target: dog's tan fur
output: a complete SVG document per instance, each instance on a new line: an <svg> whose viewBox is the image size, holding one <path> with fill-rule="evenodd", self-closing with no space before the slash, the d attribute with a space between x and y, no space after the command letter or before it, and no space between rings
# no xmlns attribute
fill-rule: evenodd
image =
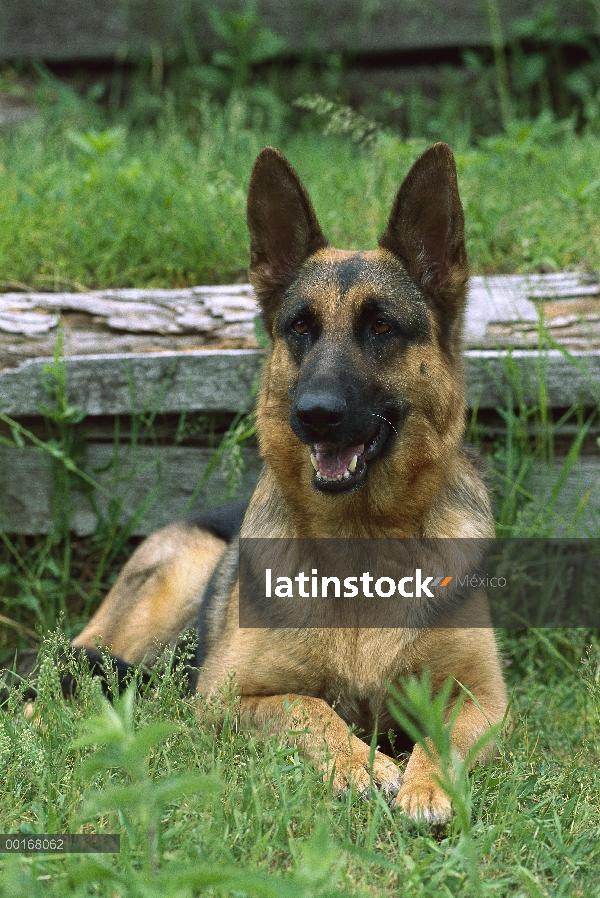
<svg viewBox="0 0 600 898"><path fill-rule="evenodd" d="M399 191L378 250L352 254L327 245L309 200L294 171L275 149L266 148L257 159L250 184L248 211L251 246L250 276L274 345L264 373L257 414L260 449L266 464L242 525L241 537L492 537L494 530L486 488L462 447L466 404L460 347L468 271L454 162L449 148L439 143L417 161ZM291 738L325 771L331 772L335 788L370 786L369 746L350 731L349 725L384 732L396 725L388 709L386 684L429 669L434 692L453 676L477 699L465 699L452 733L453 748L463 758L489 725L501 721L506 709L506 694L484 590L473 591L446 628L400 629L240 629L238 586L224 574L205 624L208 649L198 683L198 692L210 697L232 671L241 693L241 721ZM296 290L318 317L319 332L329 340L324 367L340 365L371 390L401 397L407 412L388 451L369 464L368 478L359 488L334 495L316 488L307 443L289 425L297 385L311 363L310 354L297 358L283 329L282 309ZM196 618L208 580L227 546L224 541L189 524L171 525L148 539L129 561L98 613L73 645L90 648L101 643L132 664L154 655L158 645L172 643ZM372 780L388 793L398 793L394 803L411 817L442 822L450 813L450 801L435 780L435 763L416 745L404 771L380 751L375 752ZM410 319L417 304L426 311L426 339L404 341L401 348L362 352L352 336L363 310L378 292L389 296L392 282L397 315ZM340 265L356 275L342 283ZM230 552L229 569L235 569L235 549ZM461 692L457 685L448 713Z"/></svg>
<svg viewBox="0 0 600 898"><path fill-rule="evenodd" d="M93 647L98 644L110 647L115 655L133 664L152 661L162 646L174 644L182 633L196 623L200 603L212 573L224 550L225 543L214 535L182 523L177 523L161 529L147 538L125 565L116 583L91 621L72 643L75 648Z"/></svg>

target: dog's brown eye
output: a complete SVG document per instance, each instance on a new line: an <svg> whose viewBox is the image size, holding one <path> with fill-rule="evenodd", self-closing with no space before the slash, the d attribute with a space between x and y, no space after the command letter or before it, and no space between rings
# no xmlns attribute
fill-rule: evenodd
<svg viewBox="0 0 600 898"><path fill-rule="evenodd" d="M375 333L379 335L389 333L392 329L391 325L389 325L384 319L378 318L372 323L372 328Z"/></svg>
<svg viewBox="0 0 600 898"><path fill-rule="evenodd" d="M303 335L307 334L309 330L308 325L304 319L299 318L294 321L291 326L294 331L299 335Z"/></svg>

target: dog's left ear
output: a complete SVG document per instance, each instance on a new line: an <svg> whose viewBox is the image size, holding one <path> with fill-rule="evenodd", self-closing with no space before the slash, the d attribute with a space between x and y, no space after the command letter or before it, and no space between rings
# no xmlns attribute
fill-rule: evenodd
<svg viewBox="0 0 600 898"><path fill-rule="evenodd" d="M468 267L464 238L464 217L458 190L455 162L451 149L447 144L438 143L427 150L414 164L401 186L392 208L386 229L379 241L379 246L393 252L405 265L410 275L425 292L445 300L456 312L462 307L468 275Z"/></svg>
<svg viewBox="0 0 600 898"><path fill-rule="evenodd" d="M247 220L250 236L250 257L249 276L262 309L266 324L269 329L282 295L297 276L300 268L308 257L328 244L321 230L309 197L293 168L275 147L265 147L257 157L251 176L248 195Z"/></svg>

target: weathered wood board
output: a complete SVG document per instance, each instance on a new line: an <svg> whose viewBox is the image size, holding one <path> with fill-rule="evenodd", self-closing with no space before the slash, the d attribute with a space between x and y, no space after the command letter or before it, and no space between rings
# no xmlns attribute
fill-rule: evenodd
<svg viewBox="0 0 600 898"><path fill-rule="evenodd" d="M159 402L164 413L197 410L237 412L246 405L249 389L259 372L262 354L255 338L254 321L258 311L250 285L237 285L226 287L198 287L185 290L116 290L87 293L13 293L0 295L0 405L5 414L21 417L39 414L39 404L49 402L42 378L61 336L69 400L89 415L111 415L143 411ZM493 408L505 401L507 382L518 370L525 393L533 401L538 397L537 371L544 368L550 405L563 408L577 402L595 406L600 372L600 284L592 276L573 274L472 277L466 320L466 353L471 407ZM544 323L547 347L541 355L535 350L540 340L540 320ZM514 364L512 375L503 361L510 347Z"/></svg>
<svg viewBox="0 0 600 898"><path fill-rule="evenodd" d="M251 495L259 475L261 462L256 449L242 449L239 470L228 456L204 479L214 456L214 451L198 447L150 446L133 447L124 445L89 444L81 467L100 485L93 493L97 514L85 490L76 486L71 493L69 512L72 531L81 536L94 534L99 516L109 521L111 499L118 497L121 503L119 525L126 526L133 518L132 535L146 534L171 521L179 519L197 507L214 506L233 497L244 498ZM55 514L55 495L51 456L34 448L14 449L0 445L0 530L29 534L45 533L50 530ZM145 506L143 517L137 521L135 515Z"/></svg>
<svg viewBox="0 0 600 898"><path fill-rule="evenodd" d="M71 531L80 536L94 534L100 518L108 521L110 500L118 499L120 503L117 524L129 528L131 535L145 535L171 521L180 519L196 508L217 505L233 497L244 498L251 496L262 465L256 448L242 449L239 469L228 456L204 479L214 455L213 451L197 447L136 447L93 443L88 445L82 467L100 487L94 491L94 508L86 491L75 484L72 490L68 509ZM35 448L11 448L0 445L0 530L9 533L39 534L49 532L55 517L57 497L52 467L54 463L49 455ZM569 480L551 513L553 534L587 535L597 534L600 521L600 459L583 456L569 476ZM537 471L531 484L527 484L539 498L536 513L542 519L549 517L547 500L566 460L558 458L554 464L554 477L549 476L550 469Z"/></svg>
<svg viewBox="0 0 600 898"><path fill-rule="evenodd" d="M210 24L207 11L210 6L224 11L239 10L245 6L244 0L214 0L209 4L201 0L28 0L20 4L13 0L0 0L0 59L44 59L50 61L120 60L160 53L167 60L190 50L190 42L198 52L212 51L220 45ZM345 51L351 55L385 53L446 47L491 46L491 34L486 5L478 0L430 0L418 3L413 0L380 0L376 2L361 0L330 0L326 3L316 3L312 0L298 0L294 3L283 3L279 0L258 0L256 8L262 22L284 40L286 54L293 56L318 51ZM560 24L583 26L591 35L597 28L591 6L579 0L563 0L558 8ZM514 19L533 14L540 5L535 0L504 0L498 7L505 33Z"/></svg>
<svg viewBox="0 0 600 898"><path fill-rule="evenodd" d="M248 405L251 388L259 372L262 358L259 350L193 350L182 353L174 352L122 353L64 357L68 400L88 415L137 414L151 410L169 413L185 411L238 412ZM40 405L50 403L44 383L52 359L30 359L15 369L0 370L0 389L1 409L6 415L21 417L39 415Z"/></svg>
<svg viewBox="0 0 600 898"><path fill-rule="evenodd" d="M130 289L74 293L42 293L26 291L0 294L0 369L13 368L31 358L52 357L60 330L63 335L63 354L68 357L108 354L167 352L185 352L198 349L257 349L254 322L258 310L251 286L242 284L222 287L196 287L176 290ZM600 284L594 276L574 273L472 277L466 319L466 349L529 348L537 343L540 314L550 336L566 348L590 350L600 348Z"/></svg>
<svg viewBox="0 0 600 898"><path fill-rule="evenodd" d="M59 334L62 339L67 400L88 416L80 427L96 434L88 444L84 468L113 495L125 498L121 518L126 521L147 494L160 496L133 530L142 534L184 512L208 462L209 450L193 445L145 447L135 459L126 443L114 448L110 423L118 415L204 413L235 414L249 408L264 353L258 346L253 325L258 307L249 286L201 287L184 290L119 290L74 294L15 293L0 295L0 411L14 420L41 420L40 406L52 404L45 384ZM591 275L559 275L472 277L466 328L465 355L470 408L483 411L506 407L509 397L531 406L539 402L541 382L551 407L564 410L578 403L590 409L600 407L600 285ZM4 447L0 453L0 526L9 531L36 533L48 530L52 512L51 458L35 449ZM594 456L585 459L581 484L573 480L572 495L589 491L589 510L600 507L600 461ZM96 519L87 498L74 494L72 526L81 535L93 531ZM225 498L228 490L221 473L203 484L198 500L213 504ZM237 494L249 494L260 467L256 450L245 450L245 470ZM108 499L101 490L96 496L102 515ZM126 472L124 481L114 482L116 468ZM540 322L544 323L544 345L540 350Z"/></svg>
<svg viewBox="0 0 600 898"><path fill-rule="evenodd" d="M47 293L25 292L0 294L0 369L14 367L27 359L53 356L58 335L62 330L63 352L66 357L108 354L146 353L170 351L183 352L200 348L258 348L252 325L258 310L250 285L234 285L226 287L198 287L178 290L140 289L109 290L85 293Z"/></svg>
<svg viewBox="0 0 600 898"><path fill-rule="evenodd" d="M175 352L67 357L64 361L69 402L88 415L138 414L150 411L169 413L197 411L238 413L248 407L250 392L259 377L263 354L260 350L195 350L182 355ZM558 349L540 353L518 349L512 351L509 363L507 354L500 350L469 350L465 353L469 407L481 410L504 407L515 385L526 404L535 405L539 398L540 372L544 374L546 396L551 407L564 409L579 403L591 408L600 402L600 352L590 353L578 350L565 355ZM19 418L39 415L40 405L52 406L43 382L50 359L33 359L13 370L0 371L0 410L6 415Z"/></svg>

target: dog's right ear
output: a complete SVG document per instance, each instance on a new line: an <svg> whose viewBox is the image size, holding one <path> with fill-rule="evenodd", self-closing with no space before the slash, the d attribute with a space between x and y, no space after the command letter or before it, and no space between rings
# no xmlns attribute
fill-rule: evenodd
<svg viewBox="0 0 600 898"><path fill-rule="evenodd" d="M250 181L247 210L247 221L250 234L250 256L249 277L261 306L267 328L271 330L272 320L282 295L296 277L301 266L310 255L327 245L309 198L295 171L276 148L266 147L256 158Z"/></svg>

